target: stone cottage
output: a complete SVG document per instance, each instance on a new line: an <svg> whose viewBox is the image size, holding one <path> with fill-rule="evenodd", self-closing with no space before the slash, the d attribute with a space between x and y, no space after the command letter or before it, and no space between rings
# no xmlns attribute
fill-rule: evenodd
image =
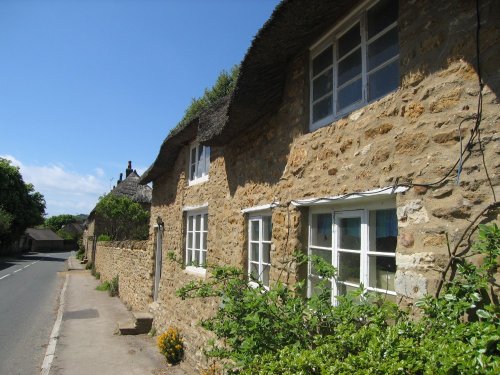
<svg viewBox="0 0 500 375"><path fill-rule="evenodd" d="M132 169L132 162L128 160L128 165L125 171L125 179L123 179L123 174L120 173L117 185L108 193L120 196L125 196L140 204L143 208L149 211L151 204L152 190L149 186L139 184L140 178L136 170ZM85 230L83 234L83 244L85 248L85 252L86 258L91 262L94 258L93 252L95 252L96 240L99 235L102 234L103 227L94 208L86 219Z"/></svg>
<svg viewBox="0 0 500 375"><path fill-rule="evenodd" d="M332 304L337 296L363 285L366 289L386 294L399 302L410 303L428 293L435 293L449 261L447 238L452 249L463 249L461 238L470 224L495 219L498 214L499 176L499 103L500 3L496 1L423 1L372 0L366 1L284 0L256 36L243 61L233 95L169 135L161 147L157 159L141 178L143 185L152 181L151 234L155 256L153 292L155 325L160 330L172 324L182 330L188 345L188 359L200 360L206 335L195 323L215 309L215 301L179 300L174 291L189 281L207 277L207 264L231 264L248 271L249 277L271 288L296 250L324 258L338 268L338 282L331 281ZM288 268L288 281L307 279L307 296L314 294L318 279L310 265L303 269ZM166 252L173 251L183 265L166 259Z"/></svg>

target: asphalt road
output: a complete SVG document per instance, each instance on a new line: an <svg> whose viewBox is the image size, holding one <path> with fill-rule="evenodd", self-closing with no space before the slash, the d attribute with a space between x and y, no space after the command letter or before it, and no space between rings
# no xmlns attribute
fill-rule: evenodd
<svg viewBox="0 0 500 375"><path fill-rule="evenodd" d="M57 303L64 279L58 272L67 270L66 261L71 252L62 253L32 253L17 259L0 259L0 375L26 375L39 374L52 328L54 324L58 307Z"/></svg>

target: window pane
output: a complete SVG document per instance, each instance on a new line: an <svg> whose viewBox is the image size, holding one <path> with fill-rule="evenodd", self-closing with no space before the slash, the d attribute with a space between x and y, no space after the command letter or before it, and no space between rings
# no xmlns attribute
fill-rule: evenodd
<svg viewBox="0 0 500 375"><path fill-rule="evenodd" d="M359 288L347 285L341 284L339 283L337 286L338 294L341 295L345 295L348 293L356 291Z"/></svg>
<svg viewBox="0 0 500 375"><path fill-rule="evenodd" d="M360 24L358 23L338 39L338 46L339 58L341 58L356 47L361 44Z"/></svg>
<svg viewBox="0 0 500 375"><path fill-rule="evenodd" d="M269 216L265 217L264 216L262 220L263 224L263 240L266 241L271 241L272 235L272 226L271 217Z"/></svg>
<svg viewBox="0 0 500 375"><path fill-rule="evenodd" d="M369 259L370 275L369 286L385 290L394 291L394 280L396 269L396 262L395 257L370 256Z"/></svg>
<svg viewBox="0 0 500 375"><path fill-rule="evenodd" d="M187 253L186 265L191 265L192 261L192 251L190 250L188 250Z"/></svg>
<svg viewBox="0 0 500 375"><path fill-rule="evenodd" d="M191 152L190 163L194 165L195 163L196 165L196 147L195 147L191 149Z"/></svg>
<svg viewBox="0 0 500 375"><path fill-rule="evenodd" d="M203 229L204 231L208 231L208 214L204 214L203 217Z"/></svg>
<svg viewBox="0 0 500 375"><path fill-rule="evenodd" d="M325 69L329 66L333 64L333 59L332 46L328 46L324 51L315 58L313 60L313 76L315 76Z"/></svg>
<svg viewBox="0 0 500 375"><path fill-rule="evenodd" d="M206 174L208 174L209 170L210 162L210 147L206 146L202 146L204 147L205 157L205 169L204 169Z"/></svg>
<svg viewBox="0 0 500 375"><path fill-rule="evenodd" d="M193 245L193 237L192 233L188 233L188 243L187 245L189 249L192 249Z"/></svg>
<svg viewBox="0 0 500 375"><path fill-rule="evenodd" d="M256 281L260 279L259 278L258 264L252 263L250 263L250 280Z"/></svg>
<svg viewBox="0 0 500 375"><path fill-rule="evenodd" d="M361 49L359 48L354 52L343 60L339 62L338 67L338 86L342 85L348 81L361 74Z"/></svg>
<svg viewBox="0 0 500 375"><path fill-rule="evenodd" d="M263 243L262 246L262 262L265 263L270 263L270 251L271 245L268 243Z"/></svg>
<svg viewBox="0 0 500 375"><path fill-rule="evenodd" d="M372 37L384 29L391 24L397 21L398 15L398 0L383 0L378 3L372 8L368 10L367 14L368 30L368 38Z"/></svg>
<svg viewBox="0 0 500 375"><path fill-rule="evenodd" d="M324 73L313 80L313 100L316 100L321 97L325 95L333 90L333 71L334 70L330 69Z"/></svg>
<svg viewBox="0 0 500 375"><path fill-rule="evenodd" d="M264 266L261 279L262 283L266 286L269 286L269 275L270 267L268 266Z"/></svg>
<svg viewBox="0 0 500 375"><path fill-rule="evenodd" d="M250 222L251 229L250 232L250 240L253 241L259 241L259 221L255 220Z"/></svg>
<svg viewBox="0 0 500 375"><path fill-rule="evenodd" d="M338 268L339 276L339 280L359 284L360 280L360 256L361 255L357 254L338 252L339 259Z"/></svg>
<svg viewBox="0 0 500 375"><path fill-rule="evenodd" d="M198 168L197 167L198 174L197 172L197 177L201 177L204 175L205 169L204 149L204 147L200 145L197 149L198 149L198 155L197 162Z"/></svg>
<svg viewBox="0 0 500 375"><path fill-rule="evenodd" d="M342 218L339 222L339 247L342 249L357 250L361 250L361 218L357 217L352 218Z"/></svg>
<svg viewBox="0 0 500 375"><path fill-rule="evenodd" d="M397 55L399 51L398 30L394 28L382 36L371 43L368 47L368 69L369 71L375 68L391 58Z"/></svg>
<svg viewBox="0 0 500 375"><path fill-rule="evenodd" d="M194 248L196 249L200 249L200 232L195 232L195 244Z"/></svg>
<svg viewBox="0 0 500 375"><path fill-rule="evenodd" d="M200 266L206 267L206 251L202 251L201 254L200 262Z"/></svg>
<svg viewBox="0 0 500 375"><path fill-rule="evenodd" d="M195 220L195 227L196 231L200 231L201 225L201 215L196 215Z"/></svg>
<svg viewBox="0 0 500 375"><path fill-rule="evenodd" d="M362 99L362 83L360 79L339 90L337 99L338 101L338 112L345 108L352 104L356 103Z"/></svg>
<svg viewBox="0 0 500 375"><path fill-rule="evenodd" d="M311 249L311 255L320 257L325 260L328 264L332 264L332 252L333 251L329 250ZM315 268L313 264L311 264L311 274L315 275L319 275Z"/></svg>
<svg viewBox="0 0 500 375"><path fill-rule="evenodd" d="M194 257L193 262L195 266L198 266L200 263L200 256L199 251L195 251L197 250L193 251L194 255Z"/></svg>
<svg viewBox="0 0 500 375"><path fill-rule="evenodd" d="M371 233L374 233L375 239L375 243L371 242L370 251L387 252L395 253L397 244L397 239L398 231L396 209L384 210L370 211L370 223Z"/></svg>
<svg viewBox="0 0 500 375"><path fill-rule="evenodd" d="M206 250L207 248L207 235L205 234L203 234L202 239L203 237L202 241L202 245L201 249Z"/></svg>
<svg viewBox="0 0 500 375"><path fill-rule="evenodd" d="M317 295L321 293L321 291L325 289L325 288L331 291L332 289L332 285L330 280L320 279L318 279L313 277L309 279L311 294L311 296Z"/></svg>
<svg viewBox="0 0 500 375"><path fill-rule="evenodd" d="M377 99L394 90L398 88L399 84L399 60L397 60L392 63L380 69L375 72L370 74L368 79L369 91L368 99L369 101Z"/></svg>
<svg viewBox="0 0 500 375"><path fill-rule="evenodd" d="M190 173L190 180L192 180L196 178L196 166L195 164L191 164Z"/></svg>
<svg viewBox="0 0 500 375"><path fill-rule="evenodd" d="M313 105L313 122L316 122L324 118L329 116L333 113L333 109L332 96L329 96L318 102Z"/></svg>
<svg viewBox="0 0 500 375"><path fill-rule="evenodd" d="M250 260L258 262L259 260L259 244L257 243L251 243L251 249Z"/></svg>
<svg viewBox="0 0 500 375"><path fill-rule="evenodd" d="M311 231L311 245L315 246L328 247L332 247L332 214L312 214Z"/></svg>
<svg viewBox="0 0 500 375"><path fill-rule="evenodd" d="M193 224L194 216L188 216L188 229L189 231L193 231Z"/></svg>

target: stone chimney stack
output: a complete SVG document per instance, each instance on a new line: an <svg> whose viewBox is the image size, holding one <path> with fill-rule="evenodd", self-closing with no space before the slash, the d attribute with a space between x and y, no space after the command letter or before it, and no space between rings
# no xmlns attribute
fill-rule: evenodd
<svg viewBox="0 0 500 375"><path fill-rule="evenodd" d="M128 177L133 171L132 166L132 162L130 161L128 161L128 166L126 170L126 177Z"/></svg>
<svg viewBox="0 0 500 375"><path fill-rule="evenodd" d="M123 173L120 173L119 180L117 181L117 185L121 183L123 178Z"/></svg>

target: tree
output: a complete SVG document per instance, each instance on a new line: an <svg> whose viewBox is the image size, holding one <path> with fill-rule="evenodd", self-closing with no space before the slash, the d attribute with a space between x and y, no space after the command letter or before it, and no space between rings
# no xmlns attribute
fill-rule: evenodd
<svg viewBox="0 0 500 375"><path fill-rule="evenodd" d="M24 232L26 228L37 225L42 223L45 212L45 201L42 194L35 191L32 184L26 184L23 180L18 167L12 166L9 160L0 157L0 248L5 248L18 239Z"/></svg>
<svg viewBox="0 0 500 375"><path fill-rule="evenodd" d="M109 235L113 240L136 239L146 239L148 234L149 212L141 207L142 206L125 196L118 196L113 194L109 194L100 198L95 210L97 216L103 227L103 232Z"/></svg>
<svg viewBox="0 0 500 375"><path fill-rule="evenodd" d="M61 215L53 216L49 218L45 219L43 226L50 229L55 232L57 232L65 225L70 223L77 222L78 220L75 216L68 214L63 214Z"/></svg>

